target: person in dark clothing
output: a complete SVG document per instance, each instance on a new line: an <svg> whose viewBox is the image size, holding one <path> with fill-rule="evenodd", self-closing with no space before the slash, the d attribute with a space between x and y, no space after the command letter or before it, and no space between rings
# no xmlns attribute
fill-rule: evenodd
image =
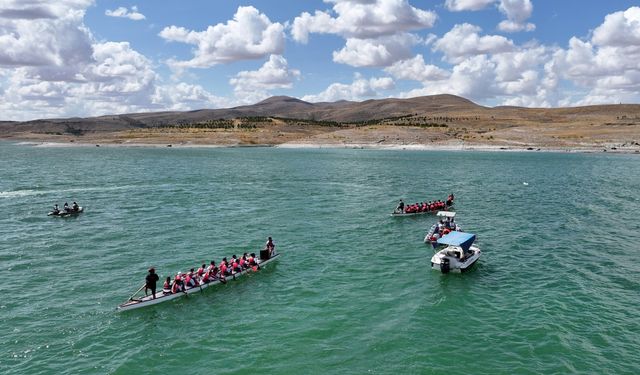
<svg viewBox="0 0 640 375"><path fill-rule="evenodd" d="M152 296L154 300L156 297L156 283L159 279L159 276L155 273L155 269L153 267L148 270L149 274L146 277L145 291L145 295L147 295L147 291L149 288L152 292Z"/></svg>
<svg viewBox="0 0 640 375"><path fill-rule="evenodd" d="M401 198L395 211L399 213L403 213L404 211L405 205L402 199Z"/></svg>

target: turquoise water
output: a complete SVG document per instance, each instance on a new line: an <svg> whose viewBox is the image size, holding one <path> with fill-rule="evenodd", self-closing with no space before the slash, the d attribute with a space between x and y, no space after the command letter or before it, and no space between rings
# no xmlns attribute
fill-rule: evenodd
<svg viewBox="0 0 640 375"><path fill-rule="evenodd" d="M4 283L0 306L0 374L162 374L179 373L246 374L353 374L640 373L640 218L640 159L636 155L345 150L300 150L253 148L44 148L14 145L0 142L0 250L0 278ZM149 265L155 265L161 276L234 254L258 250L271 235L283 257L270 268L233 283L153 307L118 314L113 309L141 285ZM433 217L393 218L388 215L400 197L410 201L443 198L450 192L456 193L458 220L467 230L476 232L484 253L474 271L463 275L442 275L428 268L432 251L421 242L425 231L433 222ZM51 204L77 200L87 211L77 218L47 218Z"/></svg>

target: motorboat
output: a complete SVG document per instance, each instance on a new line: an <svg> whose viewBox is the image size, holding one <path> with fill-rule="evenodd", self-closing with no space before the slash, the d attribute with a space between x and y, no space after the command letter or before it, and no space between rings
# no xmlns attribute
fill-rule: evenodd
<svg viewBox="0 0 640 375"><path fill-rule="evenodd" d="M464 272L469 270L477 261L481 255L481 251L478 247L473 245L476 238L475 234L457 231L453 231L437 240L437 244L446 246L435 253L431 259L431 267L436 270L440 271L444 274L451 272Z"/></svg>
<svg viewBox="0 0 640 375"><path fill-rule="evenodd" d="M462 231L462 227L457 223L455 222L456 212L450 211L438 211L436 215L438 219L431 227L427 232L424 238L424 242L428 244L432 244L434 248L438 245L436 243L437 239L448 233L452 231Z"/></svg>

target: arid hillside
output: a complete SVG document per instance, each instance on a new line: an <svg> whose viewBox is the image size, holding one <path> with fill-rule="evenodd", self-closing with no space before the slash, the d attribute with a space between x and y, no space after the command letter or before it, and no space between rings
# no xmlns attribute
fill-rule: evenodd
<svg viewBox="0 0 640 375"><path fill-rule="evenodd" d="M535 148L639 151L640 147L640 105L605 105L567 108L555 108L483 107L463 98L451 95L437 95L405 99L387 99L358 102L308 103L291 97L273 97L253 105L226 109L126 114L84 118L50 119L21 122L0 122L0 137L35 141L122 144L148 144L275 145L335 145L371 147L400 146L438 146L461 147L487 146L498 148Z"/></svg>

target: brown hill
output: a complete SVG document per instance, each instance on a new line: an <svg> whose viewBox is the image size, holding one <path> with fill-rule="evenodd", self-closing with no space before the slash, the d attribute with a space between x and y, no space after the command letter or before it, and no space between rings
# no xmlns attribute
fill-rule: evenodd
<svg viewBox="0 0 640 375"><path fill-rule="evenodd" d="M451 144L533 147L620 147L640 146L640 105L602 105L566 108L483 107L463 98L452 95L436 95L404 99L386 99L357 102L347 101L312 103L285 96L272 97L256 104L224 109L206 109L182 112L159 112L113 115L85 118L49 119L20 122L0 121L0 137L58 141L96 142L181 143L234 145L298 143L323 144L370 144L374 145L399 144L431 145L438 144Z"/></svg>

